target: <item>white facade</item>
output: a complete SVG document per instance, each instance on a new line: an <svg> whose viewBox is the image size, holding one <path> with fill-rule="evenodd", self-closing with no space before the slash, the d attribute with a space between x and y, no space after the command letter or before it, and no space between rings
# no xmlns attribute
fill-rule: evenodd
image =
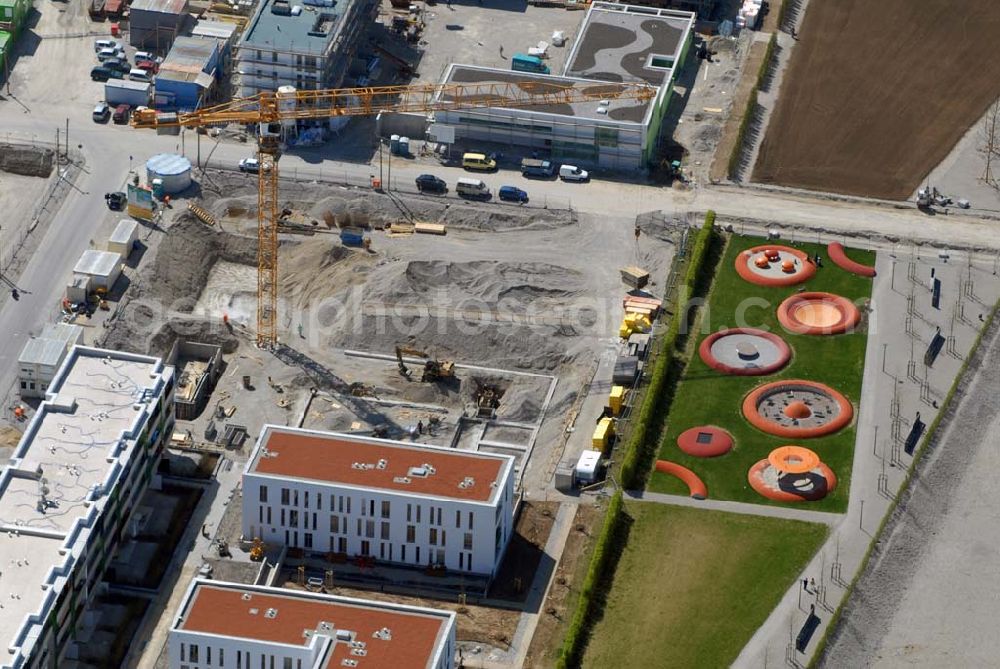
<svg viewBox="0 0 1000 669"><path fill-rule="evenodd" d="M169 668L174 669L200 669L207 667L246 669L325 669L330 667L353 666L370 669L417 666L433 669L453 669L456 650L455 613L448 611L274 588L194 579L176 614L168 640ZM295 621L297 634L294 639L281 628L286 619Z"/></svg>
<svg viewBox="0 0 1000 669"><path fill-rule="evenodd" d="M50 386L48 395L26 429L9 463L0 473L0 598L0 631L8 651L0 660L0 668L64 666L63 660L74 653L73 635L92 596L100 589L100 579L118 544L140 495L152 483L165 439L172 429L173 371L156 358L77 346L73 348Z"/></svg>
<svg viewBox="0 0 1000 669"><path fill-rule="evenodd" d="M438 564L446 569L493 577L513 530L514 486L513 457L468 452L382 440L265 426L243 478L243 535L247 541L259 536L265 543L303 549L308 552L370 557L377 561L419 567ZM366 487L356 482L364 477L347 474L351 482L290 477L258 471L258 464L274 430L331 438L342 444L330 448L373 447L391 470L397 453L408 456L416 452L419 461L442 473L448 467L443 458L460 458L469 461L495 461L497 474L494 481L477 481L477 486L489 486L489 495L479 500L429 494L418 487L423 481L394 487ZM287 456L282 451L272 462L280 463ZM408 479L406 471L395 472Z"/></svg>
<svg viewBox="0 0 1000 669"><path fill-rule="evenodd" d="M22 398L44 398L49 386L73 345L83 345L84 332L81 326L62 323L48 325L39 337L29 340L19 357L18 368L19 391Z"/></svg>

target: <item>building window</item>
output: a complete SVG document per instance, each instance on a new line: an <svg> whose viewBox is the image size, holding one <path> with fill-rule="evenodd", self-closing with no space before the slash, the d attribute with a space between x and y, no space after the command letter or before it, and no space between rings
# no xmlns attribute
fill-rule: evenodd
<svg viewBox="0 0 1000 669"><path fill-rule="evenodd" d="M471 551L473 548L473 533L465 533L464 536L463 548L468 551Z"/></svg>
<svg viewBox="0 0 1000 669"><path fill-rule="evenodd" d="M375 514L375 500L370 500L369 505L369 515L373 516L374 518Z"/></svg>
<svg viewBox="0 0 1000 669"><path fill-rule="evenodd" d="M283 660L283 669L292 669L293 665L292 664L292 658L286 657Z"/></svg>
<svg viewBox="0 0 1000 669"><path fill-rule="evenodd" d="M416 522L419 523L421 522L421 512L422 506L417 504L416 509Z"/></svg>
<svg viewBox="0 0 1000 669"><path fill-rule="evenodd" d="M438 534L436 528L429 528L429 544L433 546L437 544Z"/></svg>
<svg viewBox="0 0 1000 669"><path fill-rule="evenodd" d="M304 533L304 547L310 550L313 546L313 537L312 533Z"/></svg>
<svg viewBox="0 0 1000 669"><path fill-rule="evenodd" d="M364 539L361 543L361 554L366 557L370 555L370 542Z"/></svg>
<svg viewBox="0 0 1000 669"><path fill-rule="evenodd" d="M346 499L346 512L347 514L351 514L351 498L349 495Z"/></svg>
<svg viewBox="0 0 1000 669"><path fill-rule="evenodd" d="M322 494L318 492L316 494L316 508L321 511L322 509Z"/></svg>
<svg viewBox="0 0 1000 669"><path fill-rule="evenodd" d="M339 517L335 515L330 515L330 533L339 533Z"/></svg>
<svg viewBox="0 0 1000 669"><path fill-rule="evenodd" d="M386 522L382 522L381 525L381 536L380 534L382 540L390 540L390 523Z"/></svg>
<svg viewBox="0 0 1000 669"><path fill-rule="evenodd" d="M407 522L411 522L412 520L412 506L411 504L407 504L406 509L407 509L406 514L406 518Z"/></svg>
<svg viewBox="0 0 1000 669"><path fill-rule="evenodd" d="M189 648L189 660L193 663L199 663L199 647L195 644L191 644Z"/></svg>
<svg viewBox="0 0 1000 669"><path fill-rule="evenodd" d="M416 563L420 563L420 546L416 546L415 549L415 561Z"/></svg>
<svg viewBox="0 0 1000 669"><path fill-rule="evenodd" d="M294 491L293 489L293 505L297 507L298 505L299 507L299 492L296 488Z"/></svg>
<svg viewBox="0 0 1000 669"><path fill-rule="evenodd" d="M220 647L218 650L218 663L219 667L224 667L224 648Z"/></svg>
<svg viewBox="0 0 1000 669"><path fill-rule="evenodd" d="M381 501L381 518L390 518L390 501Z"/></svg>
<svg viewBox="0 0 1000 669"><path fill-rule="evenodd" d="M365 536L369 538L374 538L375 534L375 524L374 520L367 520L365 524Z"/></svg>
<svg viewBox="0 0 1000 669"><path fill-rule="evenodd" d="M437 555L436 564L444 565L446 557L445 551L442 549L437 549Z"/></svg>
<svg viewBox="0 0 1000 669"><path fill-rule="evenodd" d="M304 508L308 509L309 507L309 493L308 491L304 491Z"/></svg>
<svg viewBox="0 0 1000 669"><path fill-rule="evenodd" d="M461 525L461 512L460 510L456 510L456 521L455 525L456 529L459 529Z"/></svg>
<svg viewBox="0 0 1000 669"><path fill-rule="evenodd" d="M292 508L289 512L289 525L292 527L299 527L299 517L298 510Z"/></svg>
<svg viewBox="0 0 1000 669"><path fill-rule="evenodd" d="M290 490L286 488L281 488L281 505L290 505Z"/></svg>
<svg viewBox="0 0 1000 669"><path fill-rule="evenodd" d="M261 485L259 494L260 498L259 501L262 503L268 503L268 496L267 494L268 490L267 486Z"/></svg>
<svg viewBox="0 0 1000 669"><path fill-rule="evenodd" d="M183 642L180 645L180 658L181 662L186 661L186 646Z"/></svg>
<svg viewBox="0 0 1000 669"><path fill-rule="evenodd" d="M206 646L206 665L211 665L212 663L212 650L211 646Z"/></svg>
<svg viewBox="0 0 1000 669"><path fill-rule="evenodd" d="M236 654L236 669L242 669L242 659L243 653L237 649Z"/></svg>
<svg viewBox="0 0 1000 669"><path fill-rule="evenodd" d="M361 518L357 518L357 529L356 534L360 537L363 533L362 528L362 524L363 522Z"/></svg>
<svg viewBox="0 0 1000 669"><path fill-rule="evenodd" d="M406 531L406 543L415 543L415 525L408 525Z"/></svg>
<svg viewBox="0 0 1000 669"><path fill-rule="evenodd" d="M473 529L473 512L469 511L471 512L468 512L468 529L471 530Z"/></svg>
<svg viewBox="0 0 1000 669"><path fill-rule="evenodd" d="M267 514L266 512L267 519L267 523L270 525L272 522L272 512L271 507L267 507Z"/></svg>
<svg viewBox="0 0 1000 669"><path fill-rule="evenodd" d="M346 537L338 537L338 552L346 554L347 552L347 541Z"/></svg>
<svg viewBox="0 0 1000 669"><path fill-rule="evenodd" d="M401 547L401 561L405 562L406 560L406 546L404 543Z"/></svg>
<svg viewBox="0 0 1000 669"><path fill-rule="evenodd" d="M281 510L280 521L281 526L286 526L286 511L283 507Z"/></svg>
<svg viewBox="0 0 1000 669"><path fill-rule="evenodd" d="M264 522L264 507L260 505L259 510L259 522L262 523Z"/></svg>

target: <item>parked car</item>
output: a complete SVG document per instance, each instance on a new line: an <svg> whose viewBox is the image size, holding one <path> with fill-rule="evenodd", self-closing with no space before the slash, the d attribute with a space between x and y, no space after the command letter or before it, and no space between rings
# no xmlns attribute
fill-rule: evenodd
<svg viewBox="0 0 1000 669"><path fill-rule="evenodd" d="M438 177L430 174L422 174L415 179L417 187L420 192L425 192L446 193L448 190L447 183Z"/></svg>
<svg viewBox="0 0 1000 669"><path fill-rule="evenodd" d="M135 66L139 69L145 70L153 74L158 73L159 65L155 61L149 60L137 60Z"/></svg>
<svg viewBox="0 0 1000 669"><path fill-rule="evenodd" d="M505 186L501 186L497 193L501 201L509 201L523 203L528 201L528 195L526 191L514 186L507 185Z"/></svg>
<svg viewBox="0 0 1000 669"><path fill-rule="evenodd" d="M94 41L94 49L95 53L107 48L114 49L118 49L122 46L118 42L114 40L104 39L98 39Z"/></svg>
<svg viewBox="0 0 1000 669"><path fill-rule="evenodd" d="M126 193L122 192L111 192L105 194L105 199L108 207L113 211L119 211L123 210L127 201Z"/></svg>
<svg viewBox="0 0 1000 669"><path fill-rule="evenodd" d="M456 191L460 196L464 197L482 199L489 199L491 196L490 190L484 182L478 179L462 177L457 180L456 187Z"/></svg>
<svg viewBox="0 0 1000 669"><path fill-rule="evenodd" d="M481 153L465 153L463 156L463 168L470 170L491 171L497 168L496 160Z"/></svg>
<svg viewBox="0 0 1000 669"><path fill-rule="evenodd" d="M92 117L95 122L103 123L107 121L111 112L108 104L102 101L95 106L92 113Z"/></svg>
<svg viewBox="0 0 1000 669"><path fill-rule="evenodd" d="M522 159L520 168L523 176L528 177L548 178L554 176L556 169L556 165L550 161L531 158Z"/></svg>
<svg viewBox="0 0 1000 669"><path fill-rule="evenodd" d="M105 61L112 58L117 58L123 60L127 60L127 56L122 48L109 47L107 48L102 48L97 55L99 61L103 63Z"/></svg>
<svg viewBox="0 0 1000 669"><path fill-rule="evenodd" d="M114 70L120 73L126 74L132 69L128 62L117 58L113 58L106 61L100 66L110 70Z"/></svg>
<svg viewBox="0 0 1000 669"><path fill-rule="evenodd" d="M128 123L131 107L127 104L119 104L115 109L113 116L114 123L119 124L124 124Z"/></svg>
<svg viewBox="0 0 1000 669"><path fill-rule="evenodd" d="M258 174L260 167L259 160L256 158L244 158L239 161L239 170L242 172Z"/></svg>
<svg viewBox="0 0 1000 669"><path fill-rule="evenodd" d="M144 60L147 61L156 61L155 57L152 53L144 51L137 51L134 56L136 62Z"/></svg>
<svg viewBox="0 0 1000 669"><path fill-rule="evenodd" d="M559 170L559 176L563 181L584 182L589 179L589 174L587 171L575 166L569 165L562 165Z"/></svg>
<svg viewBox="0 0 1000 669"><path fill-rule="evenodd" d="M110 79L122 79L123 75L120 71L101 66L92 68L91 73L91 77L93 81L104 82Z"/></svg>
<svg viewBox="0 0 1000 669"><path fill-rule="evenodd" d="M128 79L141 82L152 82L152 77L150 72L146 70L138 68L132 68L128 73Z"/></svg>

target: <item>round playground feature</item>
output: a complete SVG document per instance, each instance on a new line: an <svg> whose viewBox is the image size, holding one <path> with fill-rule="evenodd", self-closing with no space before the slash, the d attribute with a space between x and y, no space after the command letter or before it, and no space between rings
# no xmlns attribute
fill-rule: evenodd
<svg viewBox="0 0 1000 669"><path fill-rule="evenodd" d="M763 286L788 286L805 282L815 274L816 266L810 257L800 250L778 245L762 245L748 249L737 256L735 263L736 272L746 281Z"/></svg>
<svg viewBox="0 0 1000 669"><path fill-rule="evenodd" d="M821 462L817 454L799 446L790 445L780 447L771 452L768 458L759 461L751 467L748 473L748 481L755 491L768 499L785 502L815 501L823 498L835 489L837 484L836 476L826 464Z"/></svg>
<svg viewBox="0 0 1000 669"><path fill-rule="evenodd" d="M849 424L853 417L853 406L842 394L824 384L803 380L788 380L774 382L762 385L750 392L743 401L742 411L747 420L757 428L772 435L798 439L819 437L838 431Z"/></svg>
<svg viewBox="0 0 1000 669"><path fill-rule="evenodd" d="M793 333L813 335L826 335L841 334L854 328L861 319L860 311L850 300L834 294L823 292L804 292L787 297L779 306L777 313L778 320L785 329Z"/></svg>
<svg viewBox="0 0 1000 669"><path fill-rule="evenodd" d="M749 376L770 374L784 367L791 359L791 350L785 341L775 334L751 328L732 328L713 333L703 340L699 348L699 356L710 367L725 374Z"/></svg>
<svg viewBox="0 0 1000 669"><path fill-rule="evenodd" d="M720 456L726 454L733 448L734 442L732 436L723 429L713 426L696 426L685 431L676 439L679 449L690 456L707 458Z"/></svg>

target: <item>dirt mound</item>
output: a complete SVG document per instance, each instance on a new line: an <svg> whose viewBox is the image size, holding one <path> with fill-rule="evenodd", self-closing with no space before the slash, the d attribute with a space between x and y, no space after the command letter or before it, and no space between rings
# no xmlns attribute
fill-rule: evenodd
<svg viewBox="0 0 1000 669"><path fill-rule="evenodd" d="M326 197L317 202L308 212L311 217L321 221L327 213L333 214L340 226L382 228L399 221L410 221L440 223L454 228L499 231L532 228L551 228L576 223L576 214L570 211L507 207L500 208L408 195L404 199L391 195L367 192L345 192L345 194Z"/></svg>
<svg viewBox="0 0 1000 669"><path fill-rule="evenodd" d="M257 249L257 240L228 233L206 226L189 214L181 214L169 229L159 248L154 261L144 278L144 297L158 300L179 312L191 312L214 264L219 260L246 265L256 265ZM286 242L282 242L282 253L285 253Z"/></svg>
<svg viewBox="0 0 1000 669"><path fill-rule="evenodd" d="M298 305L305 306L365 282L372 268L376 265L377 256L361 249L345 248L334 235L312 239L305 243L282 248L279 264L281 291Z"/></svg>
<svg viewBox="0 0 1000 669"><path fill-rule="evenodd" d="M26 176L47 177L51 174L55 158L53 149L37 147L28 147L3 143L0 143L0 171Z"/></svg>
<svg viewBox="0 0 1000 669"><path fill-rule="evenodd" d="M423 298L447 296L461 300L470 298L492 305L503 300L508 303L520 300L532 301L544 298L566 298L579 294L585 281L581 273L564 267L543 263L508 263L492 261L451 262L433 261L412 261L407 264L401 276L385 285L383 295L386 299L393 297L398 300L408 301L412 298Z"/></svg>

